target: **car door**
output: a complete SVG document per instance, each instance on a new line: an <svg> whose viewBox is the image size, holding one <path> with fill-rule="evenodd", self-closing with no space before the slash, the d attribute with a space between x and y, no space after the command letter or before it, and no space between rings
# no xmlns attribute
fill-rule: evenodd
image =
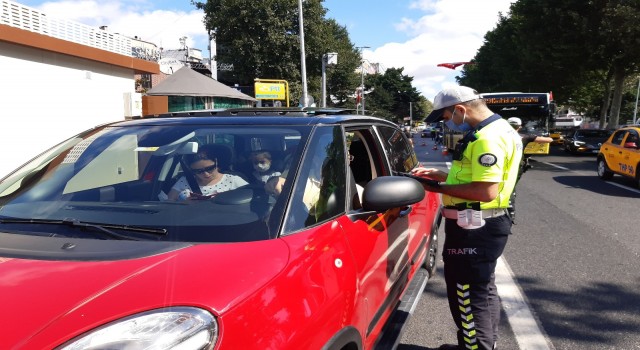
<svg viewBox="0 0 640 350"><path fill-rule="evenodd" d="M624 173L624 174L633 178L637 177L638 165L640 165L640 152L638 149L638 140L640 139L637 130L629 129L623 142L622 147L620 151L620 171Z"/></svg>
<svg viewBox="0 0 640 350"><path fill-rule="evenodd" d="M421 225L426 225L425 219L412 221L416 215L411 206L391 210L354 221L345 232L353 250L360 278L360 288L367 303L370 322L367 331L367 335L382 324L381 322L395 304L407 283L409 277L411 261L415 255L419 245L419 232L423 233ZM392 174L390 163L391 159L404 164L406 160L395 158L393 154L389 154L391 147L384 143L390 139L402 142L402 147L412 156L413 162L418 164L401 129L387 127L381 133L379 128L368 126L346 127L348 153L351 159L349 169L352 174L352 187L362 186L366 192L366 183L379 176L387 176ZM361 210L357 190L351 190L350 211L352 213Z"/></svg>
<svg viewBox="0 0 640 350"><path fill-rule="evenodd" d="M405 238L406 244L406 253L402 254L403 262L398 268L407 269L414 263L420 259L420 254L424 253L425 247L429 244L431 229L433 224L436 220L436 216L439 212L440 200L439 194L427 192L424 199L420 202L413 205L406 210L407 213L401 226L390 227L391 235L395 234L394 230L400 230L407 229L408 234ZM393 174L408 172L419 165L416 155L413 148L401 134L397 132L395 128L380 125L377 129L381 143L383 147Z"/></svg>
<svg viewBox="0 0 640 350"><path fill-rule="evenodd" d="M608 166L612 171L617 173L621 173L621 167L620 165L623 160L623 151L624 153L623 141L627 133L626 130L618 130L611 136L609 142L605 142L601 148L600 152L604 155Z"/></svg>

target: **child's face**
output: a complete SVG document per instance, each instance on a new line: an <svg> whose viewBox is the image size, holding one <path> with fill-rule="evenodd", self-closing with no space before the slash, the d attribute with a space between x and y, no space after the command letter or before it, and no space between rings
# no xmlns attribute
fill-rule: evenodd
<svg viewBox="0 0 640 350"><path fill-rule="evenodd" d="M254 169L259 172L264 172L270 169L271 161L264 155L255 155L252 160Z"/></svg>

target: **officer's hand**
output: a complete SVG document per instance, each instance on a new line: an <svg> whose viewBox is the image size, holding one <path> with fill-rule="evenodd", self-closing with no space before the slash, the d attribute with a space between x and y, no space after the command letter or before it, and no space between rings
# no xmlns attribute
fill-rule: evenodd
<svg viewBox="0 0 640 350"><path fill-rule="evenodd" d="M427 168L419 167L412 170L410 174L417 176L438 181L438 182L442 182L446 181L447 175L447 173L438 169L434 168Z"/></svg>

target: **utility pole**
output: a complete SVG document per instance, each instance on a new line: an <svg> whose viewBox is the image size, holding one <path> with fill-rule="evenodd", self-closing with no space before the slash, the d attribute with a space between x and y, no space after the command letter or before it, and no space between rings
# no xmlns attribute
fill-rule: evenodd
<svg viewBox="0 0 640 350"><path fill-rule="evenodd" d="M307 93L306 62L305 54L304 37L304 29L302 0L298 0L299 14L299 25L300 39L301 61L301 67L302 89L302 106L307 107L308 100Z"/></svg>
<svg viewBox="0 0 640 350"><path fill-rule="evenodd" d="M634 108L633 123L634 125L638 123L637 116L638 102L638 98L640 94L640 76L639 78L638 87L636 96L635 109Z"/></svg>
<svg viewBox="0 0 640 350"><path fill-rule="evenodd" d="M364 83L364 59L362 56L363 49L367 49L371 47L368 46L361 46L356 48L360 49L359 50L361 55L361 103L362 115L366 114L365 113L365 104Z"/></svg>
<svg viewBox="0 0 640 350"><path fill-rule="evenodd" d="M412 127L412 102L409 102L410 109L409 107L410 117L409 124L410 130Z"/></svg>
<svg viewBox="0 0 640 350"><path fill-rule="evenodd" d="M325 108L326 106L326 97L327 99L326 92L326 67L327 65L336 64L337 62L337 53L327 53L322 56L322 100L321 107Z"/></svg>

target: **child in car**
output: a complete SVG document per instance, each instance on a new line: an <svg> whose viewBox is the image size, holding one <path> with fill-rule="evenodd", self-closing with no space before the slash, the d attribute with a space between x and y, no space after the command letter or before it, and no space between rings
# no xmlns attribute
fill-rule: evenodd
<svg viewBox="0 0 640 350"><path fill-rule="evenodd" d="M253 178L263 184L265 184L269 178L276 176L280 176L282 174L273 168L272 163L272 154L268 151L262 150L252 152L250 158L254 170L252 173Z"/></svg>

